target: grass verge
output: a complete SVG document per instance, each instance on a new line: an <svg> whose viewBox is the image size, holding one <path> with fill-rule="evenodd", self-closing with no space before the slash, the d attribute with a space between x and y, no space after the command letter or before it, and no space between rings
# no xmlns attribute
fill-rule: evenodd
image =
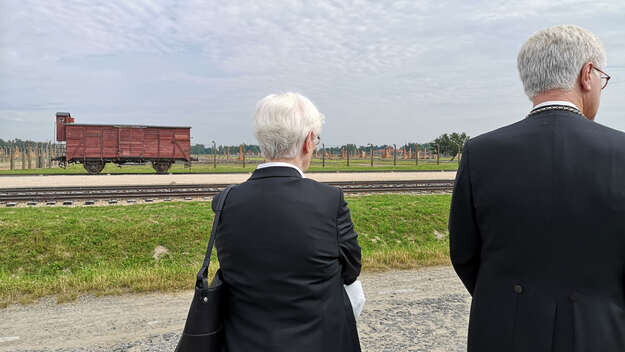
<svg viewBox="0 0 625 352"><path fill-rule="evenodd" d="M187 289L193 286L194 277L201 263L213 217L209 202L181 202L175 203L87 208L0 208L0 307L13 303L28 303L43 296L56 295L58 301L72 300L81 294L89 293L97 295ZM450 195L373 195L348 198L363 254L363 271L379 271L393 269L405 269L449 263L447 229ZM153 256L157 246L166 247L166 252L157 261Z"/></svg>
<svg viewBox="0 0 625 352"><path fill-rule="evenodd" d="M411 160L399 160L394 167L392 160L376 160L372 168L367 160L352 160L348 167L345 160L326 160L326 166L322 167L322 161L317 159L312 162L309 172L354 172L373 171L377 172L386 171L427 171L431 170L456 171L459 164L455 161L442 160L438 166L434 160L421 160L417 166ZM227 164L217 164L217 168L213 168L213 164L195 164L190 168L185 168L183 164L174 164L168 172L173 173L251 173L262 160L256 160L247 163L245 169L240 162ZM86 169L80 164L74 164L64 169L56 167L47 169L21 169L21 165L15 170L0 170L0 175L87 175ZM112 163L107 163L101 174L156 174L151 164L127 166L119 167Z"/></svg>

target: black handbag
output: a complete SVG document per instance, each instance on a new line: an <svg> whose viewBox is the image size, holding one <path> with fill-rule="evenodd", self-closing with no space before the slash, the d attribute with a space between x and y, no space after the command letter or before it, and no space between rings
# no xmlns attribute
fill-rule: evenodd
<svg viewBox="0 0 625 352"><path fill-rule="evenodd" d="M203 264L197 275L194 295L182 335L174 352L221 352L225 349L223 326L224 304L226 287L224 285L221 270L217 271L210 285L207 277L211 254L214 245L217 226L220 220L222 209L228 194L233 186L231 185L224 190L216 208L215 215L207 250Z"/></svg>

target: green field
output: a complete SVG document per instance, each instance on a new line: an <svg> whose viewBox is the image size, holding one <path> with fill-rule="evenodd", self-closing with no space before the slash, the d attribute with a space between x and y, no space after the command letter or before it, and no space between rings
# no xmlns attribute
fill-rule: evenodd
<svg viewBox="0 0 625 352"><path fill-rule="evenodd" d="M188 289L193 287L195 275L201 264L213 216L209 202L178 202L144 205L62 208L4 208L0 210L0 307L14 302L27 303L44 296L56 295L58 301L71 300L84 293L103 294ZM364 271L414 268L449 263L447 225L450 195L373 195L348 198L363 254ZM158 246L164 246L169 251L159 260L153 259L154 249Z"/></svg>
<svg viewBox="0 0 625 352"><path fill-rule="evenodd" d="M351 160L348 167L346 160L326 160L325 168L321 160L314 159L308 172L349 172L378 171L403 171L456 170L458 166L456 161L449 161L449 158L443 158L438 166L435 160L420 160L419 165L415 165L415 160L398 160L395 167L392 160L375 160L372 168L369 160L361 159ZM253 171L258 163L262 163L262 159L250 159L244 168L241 161L218 162L215 169L211 163L194 163L190 169L181 164L174 164L169 173L249 173ZM0 170L0 175L77 174L88 174L81 164L75 164L67 168L23 169L18 165L16 170ZM119 174L136 173L155 174L154 170L150 164L120 167L112 163L108 163L101 174Z"/></svg>

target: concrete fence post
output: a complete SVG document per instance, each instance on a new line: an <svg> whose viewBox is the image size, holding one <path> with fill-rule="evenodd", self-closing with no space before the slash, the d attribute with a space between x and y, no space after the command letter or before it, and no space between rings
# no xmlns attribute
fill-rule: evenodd
<svg viewBox="0 0 625 352"><path fill-rule="evenodd" d="M419 153L418 146L419 145L415 144L415 166L418 166L419 160Z"/></svg>
<svg viewBox="0 0 625 352"><path fill-rule="evenodd" d="M32 169L32 161L33 151L32 147L29 147L27 153L28 169Z"/></svg>
<svg viewBox="0 0 625 352"><path fill-rule="evenodd" d="M15 170L15 147L13 143L11 143L10 146L10 170Z"/></svg>
<svg viewBox="0 0 625 352"><path fill-rule="evenodd" d="M51 144L49 141L46 147L47 163L47 168L51 168L52 166L51 146Z"/></svg>
<svg viewBox="0 0 625 352"><path fill-rule="evenodd" d="M21 169L26 169L26 153L27 147L25 144L22 148L21 153Z"/></svg>
<svg viewBox="0 0 625 352"><path fill-rule="evenodd" d="M397 161L397 151L396 144L393 144L394 148L393 149L393 157L394 167L396 167Z"/></svg>
<svg viewBox="0 0 625 352"><path fill-rule="evenodd" d="M58 153L58 146L55 142L53 145L53 157L56 158L59 156ZM54 166L58 166L58 161L53 161Z"/></svg>
<svg viewBox="0 0 625 352"><path fill-rule="evenodd" d="M246 165L245 150L245 145L241 145L240 150L240 152L242 160L242 165L244 169Z"/></svg>
<svg viewBox="0 0 625 352"><path fill-rule="evenodd" d="M213 145L213 166L216 170L216 142L214 141L212 141Z"/></svg>
<svg viewBox="0 0 625 352"><path fill-rule="evenodd" d="M41 149L39 145L37 145L36 148L37 161L37 165L36 165L38 169L42 168L42 164Z"/></svg>
<svg viewBox="0 0 625 352"><path fill-rule="evenodd" d="M436 155L437 165L440 165L440 147L437 143L436 151Z"/></svg>

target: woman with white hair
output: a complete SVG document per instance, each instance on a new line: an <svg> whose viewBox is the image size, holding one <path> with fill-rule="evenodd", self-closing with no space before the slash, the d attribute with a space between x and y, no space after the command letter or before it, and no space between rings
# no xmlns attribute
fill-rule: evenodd
<svg viewBox="0 0 625 352"><path fill-rule="evenodd" d="M268 96L258 102L255 117L255 134L267 162L258 166L248 181L233 188L226 197L217 231L216 246L224 283L228 288L228 301L224 326L225 340L228 352L272 351L325 352L360 351L355 319L344 285L352 284L359 276L361 265L361 252L342 190L305 178L303 173L309 167L313 153L319 142L324 117L306 97L295 92ZM217 206L222 194L213 200L213 207Z"/></svg>

